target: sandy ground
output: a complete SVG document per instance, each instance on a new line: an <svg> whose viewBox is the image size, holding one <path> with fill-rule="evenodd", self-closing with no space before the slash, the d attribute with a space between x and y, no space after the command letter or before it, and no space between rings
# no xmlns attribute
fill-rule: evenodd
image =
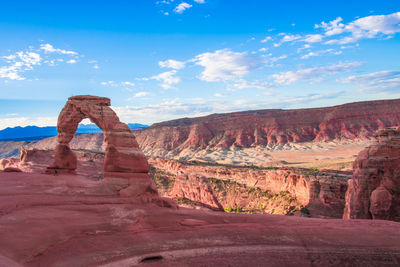
<svg viewBox="0 0 400 267"><path fill-rule="evenodd" d="M357 140L349 142L350 141L342 142L337 141L322 143L306 143L268 147L240 148L204 150L193 150L187 149L182 151L177 155L172 152L162 155L166 157L177 160L206 162L213 163L233 165L254 165L262 167L274 167L282 166L312 168L342 170L351 170L353 161L357 157L358 153L370 144L371 140Z"/></svg>

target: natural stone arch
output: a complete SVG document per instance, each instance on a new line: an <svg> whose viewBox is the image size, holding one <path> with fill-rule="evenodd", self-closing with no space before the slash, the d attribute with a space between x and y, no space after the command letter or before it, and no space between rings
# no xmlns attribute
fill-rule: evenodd
<svg viewBox="0 0 400 267"><path fill-rule="evenodd" d="M119 178L128 179L130 186L119 192L124 195L139 195L146 192L147 193L158 194L148 174L149 168L147 160L144 154L140 149L135 137L133 133L127 125L121 122L116 114L110 107L110 99L108 98L86 95L75 96L70 97L59 115L57 124L58 136L58 143L55 150L55 160L53 164L47 168L47 173L52 174L60 174L65 173L74 174L77 167L77 159L74 153L69 147L69 143L73 138L80 122L84 119L88 118L100 128L104 134L104 141L106 145L104 168L104 178Z"/></svg>

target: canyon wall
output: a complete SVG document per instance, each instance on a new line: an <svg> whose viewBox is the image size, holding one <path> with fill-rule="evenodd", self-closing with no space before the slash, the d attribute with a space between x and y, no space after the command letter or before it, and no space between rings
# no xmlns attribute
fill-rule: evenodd
<svg viewBox="0 0 400 267"><path fill-rule="evenodd" d="M201 164L185 163L179 162L172 160L157 158L152 158L148 160L152 166L165 172L176 175L201 176L210 179L210 182L217 183L230 183L236 186L236 195L228 202L226 198L222 199L217 196L219 203L232 206L249 206L246 200L249 196L248 193L257 190L273 195L286 194L295 198L298 203L303 206L308 208L315 215L334 217L342 217L345 200L345 194L347 187L347 180L351 177L351 173L338 171L330 172L323 172L311 169L281 168L274 168L268 169L244 167L224 166L217 166ZM202 180L197 181L192 179L190 182L195 192L201 186ZM230 191L225 188L224 191Z"/></svg>
<svg viewBox="0 0 400 267"><path fill-rule="evenodd" d="M233 147L242 148L261 146L273 146L293 143L312 142L325 142L335 140L369 138L379 129L392 126L400 125L400 99L387 100L360 102L324 108L288 110L263 110L218 114L195 118L187 118L164 122L154 124L145 130L136 133L139 144L147 155L161 156L169 151L179 152L185 149L225 149Z"/></svg>

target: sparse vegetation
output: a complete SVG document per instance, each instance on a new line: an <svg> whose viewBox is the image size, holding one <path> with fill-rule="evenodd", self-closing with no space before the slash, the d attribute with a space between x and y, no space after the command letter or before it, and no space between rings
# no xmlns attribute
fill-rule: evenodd
<svg viewBox="0 0 400 267"><path fill-rule="evenodd" d="M302 207L300 210L301 213L306 217L311 217L311 213L310 212L306 207Z"/></svg>
<svg viewBox="0 0 400 267"><path fill-rule="evenodd" d="M178 198L174 198L174 201L178 204L183 204L192 206L196 206L197 204L196 202L186 198L182 197L176 197Z"/></svg>
<svg viewBox="0 0 400 267"><path fill-rule="evenodd" d="M225 212L236 213L269 213L293 215L293 212L300 209L300 205L295 197L291 195L289 191L282 191L278 193L273 193L269 190L263 190L258 187L248 187L235 181L229 180L225 180L214 178L209 178L209 182L219 201L224 207ZM248 203L244 206L232 205L231 202L243 201L241 200L245 199L244 203Z"/></svg>
<svg viewBox="0 0 400 267"><path fill-rule="evenodd" d="M295 197L289 191L285 190L278 192L272 192L269 190L264 190L259 187L249 187L248 185L242 184L232 179L220 179L212 177L208 179L209 184L217 199L224 209L225 212L236 213L264 213L277 214L294 215L296 211L300 211L302 207ZM161 194L167 195L173 188L176 176L172 174L156 168L151 167L151 172L153 180ZM194 206L204 206L201 204L186 198L176 198L175 200L178 204ZM309 171L308 169L304 169L303 172Z"/></svg>
<svg viewBox="0 0 400 267"><path fill-rule="evenodd" d="M309 169L312 176L313 174L314 178L315 176L316 178L319 173L319 169L314 167Z"/></svg>
<svg viewBox="0 0 400 267"><path fill-rule="evenodd" d="M174 185L176 175L169 173L151 166L150 169L150 173L153 181L157 188L162 191L167 192L171 191Z"/></svg>

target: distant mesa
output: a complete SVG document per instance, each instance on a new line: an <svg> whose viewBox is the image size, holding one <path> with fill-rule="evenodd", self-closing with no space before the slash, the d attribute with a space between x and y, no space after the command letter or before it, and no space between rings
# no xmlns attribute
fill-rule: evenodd
<svg viewBox="0 0 400 267"><path fill-rule="evenodd" d="M167 150L169 157L181 156L185 157L189 151L235 149L264 147L271 148L294 144L299 144L308 142L319 143L334 141L338 141L370 139L377 130L389 127L400 125L400 99L382 100L351 103L332 107L288 110L277 109L248 111L220 114L213 114L208 116L193 118L185 118L153 124L149 128L137 132L136 137L142 149L147 155L164 157Z"/></svg>

